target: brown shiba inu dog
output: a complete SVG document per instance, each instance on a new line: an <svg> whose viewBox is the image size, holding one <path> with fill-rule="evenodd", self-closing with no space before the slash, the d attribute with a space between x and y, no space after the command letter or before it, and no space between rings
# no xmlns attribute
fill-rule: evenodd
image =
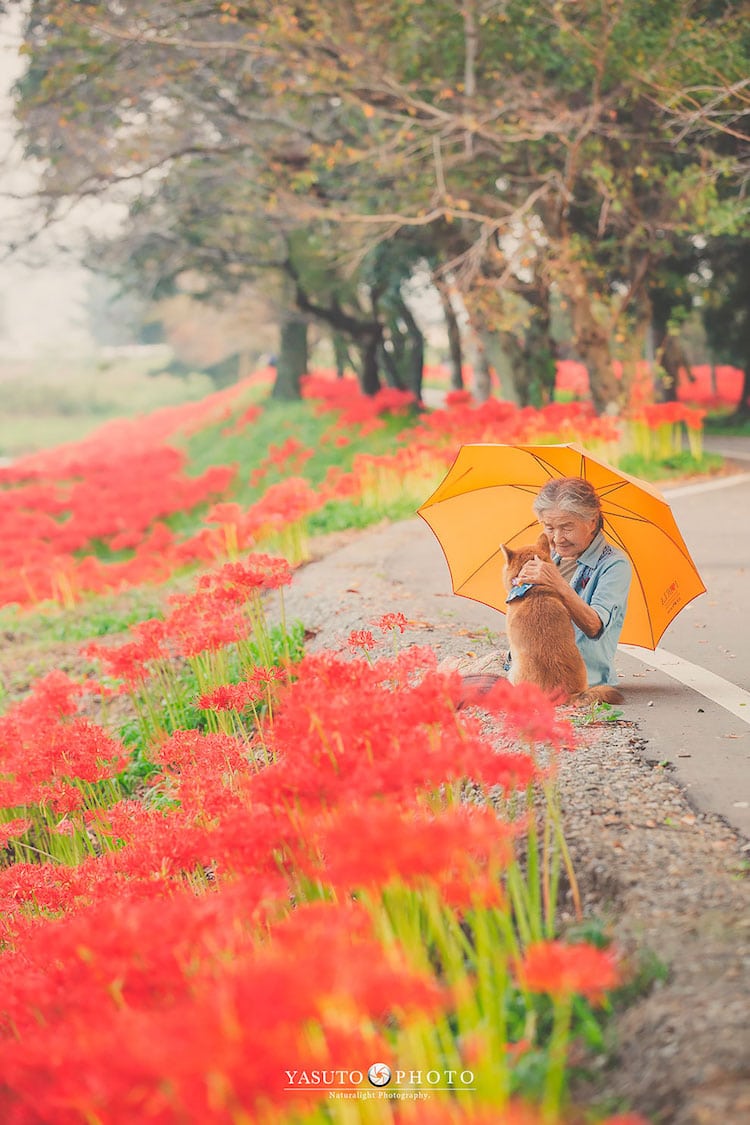
<svg viewBox="0 0 750 1125"><path fill-rule="evenodd" d="M573 624L561 598L550 588L532 585L527 588L514 582L524 565L536 556L546 561L552 561L547 535L541 534L535 545L514 550L502 544L506 562L503 572L504 581L510 596L507 606L507 631L512 656L511 679L514 683L531 682L550 694L560 696L562 701L578 705L596 702L618 703L623 701L623 695L612 686L602 685L588 688L585 664L575 643Z"/></svg>

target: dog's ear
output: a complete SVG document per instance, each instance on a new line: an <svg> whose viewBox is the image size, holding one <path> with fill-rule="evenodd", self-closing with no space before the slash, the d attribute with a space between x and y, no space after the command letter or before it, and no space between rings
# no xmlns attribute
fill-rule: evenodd
<svg viewBox="0 0 750 1125"><path fill-rule="evenodd" d="M500 544L500 547L503 553L505 558L506 564L510 563L515 556L516 552L515 552L505 544Z"/></svg>
<svg viewBox="0 0 750 1125"><path fill-rule="evenodd" d="M551 560L551 553L550 544L547 536L545 533L541 533L537 540L536 546L537 554L542 558L546 560Z"/></svg>

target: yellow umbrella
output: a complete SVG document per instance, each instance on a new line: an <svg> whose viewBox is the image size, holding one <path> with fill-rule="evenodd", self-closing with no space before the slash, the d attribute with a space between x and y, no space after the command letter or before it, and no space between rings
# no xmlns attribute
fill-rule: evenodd
<svg viewBox="0 0 750 1125"><path fill-rule="evenodd" d="M506 593L502 579L504 559L499 545L522 546L535 542L540 530L531 505L538 491L552 477L582 476L594 486L601 501L606 539L627 554L633 566L633 578L620 642L655 649L665 630L682 608L706 590L665 499L652 485L619 471L573 443L547 446L533 445L469 444L463 446L441 484L418 511L439 540L448 564L454 592L504 612Z"/></svg>

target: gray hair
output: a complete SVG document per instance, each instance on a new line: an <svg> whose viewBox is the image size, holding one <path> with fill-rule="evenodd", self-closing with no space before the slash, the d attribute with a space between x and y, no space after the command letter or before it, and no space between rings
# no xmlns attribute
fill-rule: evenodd
<svg viewBox="0 0 750 1125"><path fill-rule="evenodd" d="M588 481L578 477L551 478L540 490L533 503L533 509L538 519L543 522L544 513L549 510L556 509L569 512L587 520L596 519L600 530L603 524L603 519L600 499L595 489Z"/></svg>

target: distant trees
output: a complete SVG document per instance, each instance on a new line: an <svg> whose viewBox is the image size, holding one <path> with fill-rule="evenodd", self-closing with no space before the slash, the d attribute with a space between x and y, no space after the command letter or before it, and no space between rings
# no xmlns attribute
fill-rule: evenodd
<svg viewBox="0 0 750 1125"><path fill-rule="evenodd" d="M480 348L502 347L519 401L540 401L549 394L555 359L553 310L563 310L571 331L570 349L588 365L593 400L600 411L616 410L626 389L613 375L612 359L640 355L652 322L669 324L680 297L665 280L676 260L690 259L697 239L734 246L747 231L749 23L733 4L719 0L551 0L347 0L202 2L107 0L74 5L62 0L30 0L24 36L30 66L17 91L17 109L29 152L44 160L44 202L50 218L71 199L112 191L126 201L129 214L121 235L96 249L96 261L143 293L172 293L186 271L199 272L216 296L272 276L282 330L276 393L297 395L307 320L323 322L356 359L363 388L371 394L385 380L420 392L422 341L406 292L416 271L433 276L449 320L454 383L460 379L461 344L446 293L460 293ZM729 300L729 289L714 288L711 301Z"/></svg>
<svg viewBox="0 0 750 1125"><path fill-rule="evenodd" d="M708 341L716 359L740 366L744 372L744 383L735 414L740 421L750 419L750 239L740 240L726 238L717 240L707 248L713 283L707 291L703 315Z"/></svg>

